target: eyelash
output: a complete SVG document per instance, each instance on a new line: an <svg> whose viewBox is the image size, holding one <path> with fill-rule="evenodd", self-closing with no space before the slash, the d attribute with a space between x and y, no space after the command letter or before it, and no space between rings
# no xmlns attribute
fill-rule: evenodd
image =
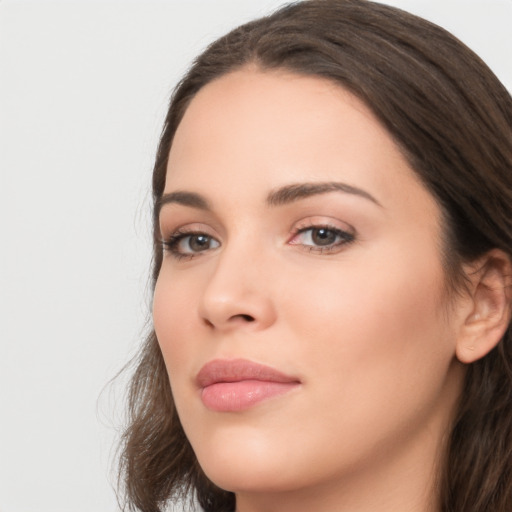
<svg viewBox="0 0 512 512"><path fill-rule="evenodd" d="M300 245L305 250L319 254L332 253L336 253L340 251L341 247L354 242L356 238L354 234L329 225L315 225L317 224L299 228L294 231L288 243L291 245ZM168 252L179 261L185 259L190 260L209 250L215 249L221 245L214 237L202 231L197 231L177 230L167 239L161 241L164 251ZM308 232L320 231L322 230L336 237L337 241L324 246L294 242L298 236ZM211 243L213 241L216 247L208 247L203 251L184 253L179 248L179 244L185 240L194 237L205 237Z"/></svg>
<svg viewBox="0 0 512 512"><path fill-rule="evenodd" d="M178 245L188 237L198 237L202 236L220 245L218 241L213 237L202 231L177 230L167 239L161 241L164 251L169 252L172 256L178 260L182 260L184 259L189 260L199 255L202 251L187 253L181 252Z"/></svg>
<svg viewBox="0 0 512 512"><path fill-rule="evenodd" d="M303 249L309 252L314 252L319 254L336 253L340 251L342 247L355 241L355 234L338 228L331 225L314 224L299 228L295 231L288 243L292 245L301 245ZM294 242L292 241L300 235L309 232L320 231L322 230L334 235L337 239L337 241L324 246Z"/></svg>

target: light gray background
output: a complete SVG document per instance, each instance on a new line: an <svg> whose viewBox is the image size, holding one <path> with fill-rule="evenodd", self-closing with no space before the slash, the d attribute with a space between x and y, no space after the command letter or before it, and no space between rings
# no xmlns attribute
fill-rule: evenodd
<svg viewBox="0 0 512 512"><path fill-rule="evenodd" d="M152 160L169 93L189 62L207 43L234 26L285 3L278 0L59 1L4 1L0 3L0 507L0 512L113 512L117 510L111 468L114 442L123 412L119 404L125 384L121 378L113 387L107 383L137 349L148 310L147 269L149 265L149 184ZM511 91L512 87L512 0L395 1L388 2L426 17L450 29L484 58Z"/></svg>

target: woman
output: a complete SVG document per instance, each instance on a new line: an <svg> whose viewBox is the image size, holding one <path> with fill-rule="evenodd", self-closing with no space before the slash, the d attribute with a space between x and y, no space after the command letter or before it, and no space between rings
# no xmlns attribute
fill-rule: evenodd
<svg viewBox="0 0 512 512"><path fill-rule="evenodd" d="M133 510L154 511L191 492L206 511L326 511L509 512L512 508L512 350L509 330L512 229L512 97L480 59L443 29L396 9L360 0L312 0L293 5L239 28L214 43L198 59L173 94L154 168L154 330L145 343L132 383L130 399L131 424L126 433L123 464L128 502Z"/></svg>

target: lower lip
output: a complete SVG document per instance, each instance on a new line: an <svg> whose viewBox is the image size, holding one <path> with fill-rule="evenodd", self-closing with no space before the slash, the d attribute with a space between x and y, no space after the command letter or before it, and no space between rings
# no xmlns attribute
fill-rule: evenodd
<svg viewBox="0 0 512 512"><path fill-rule="evenodd" d="M281 382L250 380L244 380L235 382L221 382L210 385L202 389L201 398L204 405L209 409L221 412L235 412L247 409L258 403L286 393L300 385L296 382Z"/></svg>

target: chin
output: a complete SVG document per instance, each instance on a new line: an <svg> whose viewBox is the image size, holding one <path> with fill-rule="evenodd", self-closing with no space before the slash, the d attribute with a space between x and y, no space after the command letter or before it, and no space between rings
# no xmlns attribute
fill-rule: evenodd
<svg viewBox="0 0 512 512"><path fill-rule="evenodd" d="M288 475L284 474L281 467L274 465L270 462L264 467L249 465L245 459L242 464L236 462L228 464L221 468L216 465L212 467L203 468L206 475L215 485L224 490L238 494L243 493L263 493L265 494L292 491L302 486L298 481L296 476Z"/></svg>
<svg viewBox="0 0 512 512"><path fill-rule="evenodd" d="M195 443L194 449L200 465L208 478L216 485L222 489L233 492L266 492L291 490L296 484L298 474L291 474L292 469L296 470L298 466L290 463L293 458L284 448L283 443L276 440L272 442L271 436L255 429L245 429L241 432L234 432L229 428L222 432L210 433L210 438L207 445L200 443Z"/></svg>

